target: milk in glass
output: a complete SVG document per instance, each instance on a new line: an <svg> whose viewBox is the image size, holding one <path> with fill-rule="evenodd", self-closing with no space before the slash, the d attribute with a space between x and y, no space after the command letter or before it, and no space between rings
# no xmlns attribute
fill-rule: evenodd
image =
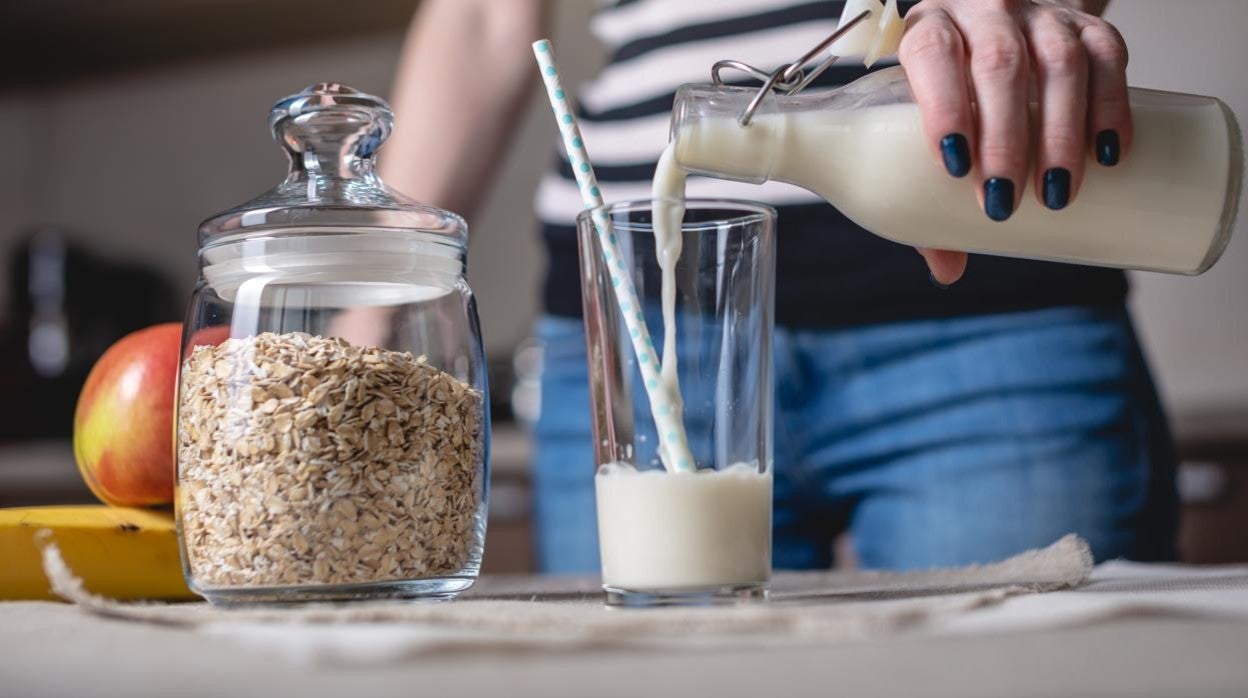
<svg viewBox="0 0 1248 698"><path fill-rule="evenodd" d="M603 584L609 587L634 590L671 590L759 585L769 580L772 489L772 473L759 471L758 465L741 463L720 469L670 473L660 469L638 470L627 464L602 465L595 477Z"/></svg>

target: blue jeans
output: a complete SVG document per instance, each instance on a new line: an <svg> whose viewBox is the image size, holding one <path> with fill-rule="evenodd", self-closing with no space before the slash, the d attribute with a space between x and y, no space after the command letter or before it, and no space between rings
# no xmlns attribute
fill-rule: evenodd
<svg viewBox="0 0 1248 698"><path fill-rule="evenodd" d="M832 539L848 528L861 566L872 568L909 569L997 560L1075 531L1090 542L1095 558L1174 559L1177 522L1174 451L1162 411L1127 312L1121 307L1064 307L1033 311L905 322L839 330L777 329L773 349L776 361L774 563L777 568L822 568L833 563ZM541 416L536 427L535 481L539 560L551 572L597 571L598 561L587 366L581 321L546 316L536 328L545 348Z"/></svg>

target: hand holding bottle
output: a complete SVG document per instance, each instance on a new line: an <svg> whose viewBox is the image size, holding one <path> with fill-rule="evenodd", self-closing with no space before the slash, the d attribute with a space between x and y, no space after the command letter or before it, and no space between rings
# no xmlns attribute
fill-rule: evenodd
<svg viewBox="0 0 1248 698"><path fill-rule="evenodd" d="M1089 150L1100 166L1114 166L1130 147L1132 130L1126 79L1127 48L1116 28L1098 17L1073 8L1025 0L925 0L908 11L899 56L923 116L924 131L936 160L954 177L973 175L980 180L976 189L984 213L993 220L1007 220L1019 204L1030 175L1038 200L1052 210L1064 209L1078 192ZM950 284L963 274L966 254L920 249L937 281ZM1036 88L1038 138L1034 174L1028 171L1031 142L1029 87L1034 77ZM1081 6L1091 10L1105 3L1085 2Z"/></svg>

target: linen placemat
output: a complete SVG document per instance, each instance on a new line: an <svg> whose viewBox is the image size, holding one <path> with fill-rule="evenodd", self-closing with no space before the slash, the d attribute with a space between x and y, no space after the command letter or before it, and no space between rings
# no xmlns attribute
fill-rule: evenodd
<svg viewBox="0 0 1248 698"><path fill-rule="evenodd" d="M382 660L423 652L469 648L508 649L573 649L614 646L693 649L859 639L887 635L1000 603L1010 597L1075 587L1084 582L1093 568L1087 542L1071 534L1045 548L1029 551L994 564L904 573L870 572L810 572L777 574L769 603L693 608L606 609L594 579L484 577L475 589L453 601L437 603L389 601L249 607L214 607L204 603L174 604L125 604L88 593L51 543L44 550L45 569L56 593L87 612L117 619L195 628L202 632L228 636L292 656L311 659Z"/></svg>

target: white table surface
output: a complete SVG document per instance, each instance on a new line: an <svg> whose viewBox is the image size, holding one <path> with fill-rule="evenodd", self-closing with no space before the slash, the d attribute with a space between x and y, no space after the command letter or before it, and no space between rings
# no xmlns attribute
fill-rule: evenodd
<svg viewBox="0 0 1248 698"><path fill-rule="evenodd" d="M670 652L603 648L570 652L478 650L418 655L394 662L358 663L299 662L228 635L99 618L71 605L37 602L0 603L0 696L204 696L295 695L305 698L324 696L614 696L651 695L704 696L857 696L861 695L1016 696L1083 695L1164 696L1248 696L1248 588L1244 568L1238 568L1229 587L1218 571L1171 568L1142 584L1136 570L1111 569L1084 589L1008 599L1005 604L961 615L953 624L870 640L772 648ZM1080 608L1110 598L1114 612L1080 616Z"/></svg>
<svg viewBox="0 0 1248 698"><path fill-rule="evenodd" d="M1060 630L954 638L906 637L796 649L663 654L632 651L601 651L566 654L481 653L419 657L400 664L351 667L292 665L222 639L181 630L85 617L72 607L31 602L0 605L0 693L6 696L211 696L294 695L309 698L324 696L620 696L643 695L731 696L856 696L860 695L1023 696L1074 695L1174 696L1240 696L1248 694L1248 623L1190 619L1136 618Z"/></svg>

